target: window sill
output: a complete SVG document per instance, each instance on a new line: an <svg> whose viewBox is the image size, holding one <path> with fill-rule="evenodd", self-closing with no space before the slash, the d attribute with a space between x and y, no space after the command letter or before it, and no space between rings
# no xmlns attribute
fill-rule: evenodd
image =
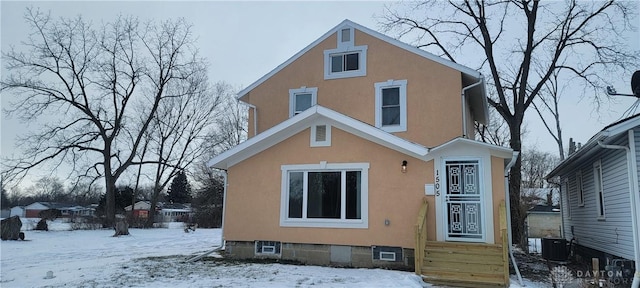
<svg viewBox="0 0 640 288"><path fill-rule="evenodd" d="M404 127L399 125L396 125L392 126L387 126L377 127L380 129L386 132L392 133L399 132L405 132L407 131L406 127Z"/></svg>
<svg viewBox="0 0 640 288"><path fill-rule="evenodd" d="M338 220L320 219L310 220L284 220L280 222L280 227L290 227L313 228L333 228L364 229L368 229L368 222L365 220Z"/></svg>

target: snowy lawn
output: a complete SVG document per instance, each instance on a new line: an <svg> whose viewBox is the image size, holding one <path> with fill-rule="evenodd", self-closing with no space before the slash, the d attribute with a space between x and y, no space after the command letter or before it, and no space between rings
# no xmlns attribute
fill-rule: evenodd
<svg viewBox="0 0 640 288"><path fill-rule="evenodd" d="M186 259L212 249L220 244L220 229L201 229L187 234L181 229L130 229L131 235L114 238L112 230L72 231L26 231L26 241L1 241L1 263L0 286L5 287L162 287L368 287L430 287L413 273L378 269L347 269L311 266L248 263L225 260L216 260L211 257L192 263L183 263ZM526 287L545 287L528 282ZM53 278L46 277L48 271L53 271ZM516 280L512 278L513 287L519 287Z"/></svg>

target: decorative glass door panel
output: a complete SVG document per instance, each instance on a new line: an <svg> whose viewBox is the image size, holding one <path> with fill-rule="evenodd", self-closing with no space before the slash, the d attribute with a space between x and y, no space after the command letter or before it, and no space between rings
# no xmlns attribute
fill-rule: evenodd
<svg viewBox="0 0 640 288"><path fill-rule="evenodd" d="M482 195L480 179L480 168L478 160L464 160L460 161L445 161L446 182L445 201L447 215L446 220L447 228L446 239L454 241L480 241L483 239L482 210Z"/></svg>

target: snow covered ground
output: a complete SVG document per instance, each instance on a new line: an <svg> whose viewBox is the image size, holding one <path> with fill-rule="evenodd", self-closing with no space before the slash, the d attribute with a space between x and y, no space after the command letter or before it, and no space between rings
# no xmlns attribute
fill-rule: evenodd
<svg viewBox="0 0 640 288"><path fill-rule="evenodd" d="M414 273L377 269L352 269L274 264L256 264L239 262L210 260L191 263L182 263L187 259L220 245L220 229L201 229L187 234L181 229L130 229L131 235L114 238L112 230L64 231L26 231L26 241L1 241L1 264L0 287L217 287L428 287L432 286L423 283ZM528 281L526 287L545 287ZM512 277L512 287L520 287ZM53 273L53 278L46 277L49 270Z"/></svg>

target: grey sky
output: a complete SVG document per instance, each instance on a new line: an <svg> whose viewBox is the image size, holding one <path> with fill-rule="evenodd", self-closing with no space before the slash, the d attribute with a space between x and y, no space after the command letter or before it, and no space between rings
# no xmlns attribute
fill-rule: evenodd
<svg viewBox="0 0 640 288"><path fill-rule="evenodd" d="M79 14L99 25L101 21L112 21L118 14L138 16L142 19L160 19L184 17L193 24L201 55L207 57L210 63L210 78L214 81L225 81L236 87L246 87L325 33L343 20L348 19L378 31L377 21L372 15L383 13L384 2L189 2L18 2L0 1L1 47L3 51L25 39L29 30L23 19L26 6L40 7L44 11L50 10L54 17L72 17ZM618 98L614 104L605 106L599 111L594 111L588 95L583 97L569 93L562 100L562 112L564 135L568 141L569 136L583 143L605 125L618 119L623 112L635 102L634 98ZM536 117L532 109L528 114L527 135L524 142L526 147L536 146L544 151L557 152L553 142ZM6 156L15 152L15 136L24 131L35 129L36 125L27 126L13 119L8 119L2 115L0 126L1 155ZM630 93L629 78L623 79L618 75L611 75L612 82L620 93ZM2 95L1 106L7 108L9 95ZM640 49L639 36L628 44ZM8 73L2 64L2 74Z"/></svg>

